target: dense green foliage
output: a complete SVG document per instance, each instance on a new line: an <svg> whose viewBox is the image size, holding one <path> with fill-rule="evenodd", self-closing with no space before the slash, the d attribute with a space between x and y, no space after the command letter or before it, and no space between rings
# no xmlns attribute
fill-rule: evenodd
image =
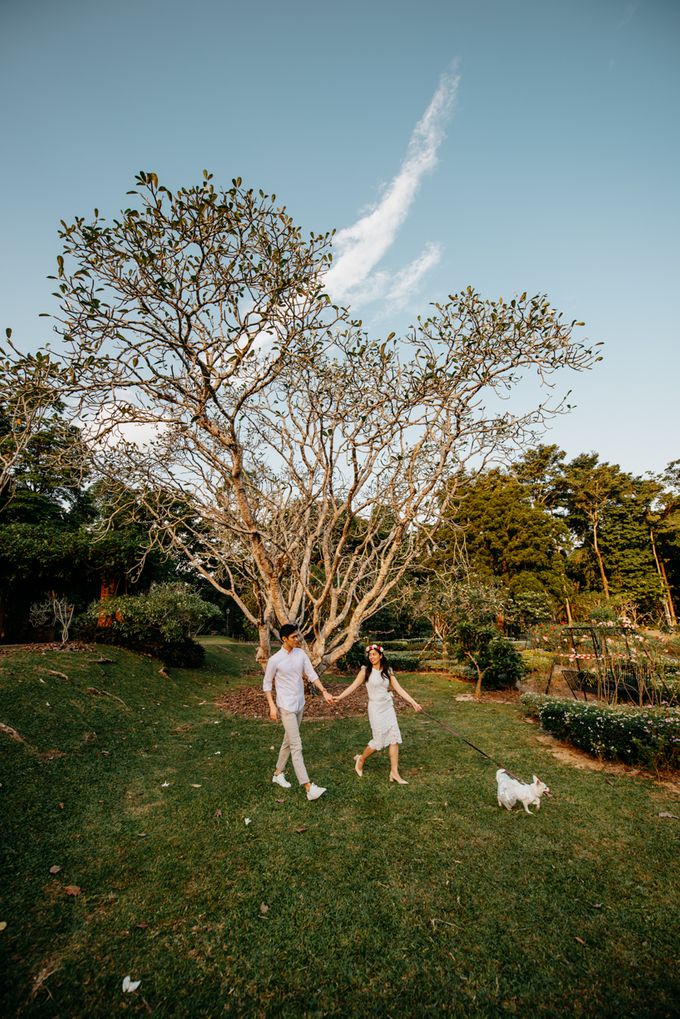
<svg viewBox="0 0 680 1019"><path fill-rule="evenodd" d="M553 445L530 450L508 470L494 469L460 484L459 499L440 530L436 561L441 570L455 560L462 527L470 569L476 577L499 585L505 595L504 624L512 632L549 619L584 620L593 617L615 620L623 614L636 621L675 623L680 584L680 476L674 463L657 479L638 478L621 470L618 466L600 462L597 454L582 454L567 463L565 454Z"/></svg>
<svg viewBox="0 0 680 1019"><path fill-rule="evenodd" d="M457 647L459 660L472 662L485 689L505 689L514 686L526 672L521 656L508 639L502 636L493 627L473 624L468 622L461 622L456 629Z"/></svg>
<svg viewBox="0 0 680 1019"><path fill-rule="evenodd" d="M79 629L81 637L148 653L160 658L166 665L181 667L198 667L204 660L204 648L192 637L221 618L218 608L204 601L185 584L179 583L153 585L148 593L116 597L108 600L104 605L95 601L81 617ZM103 611L109 624L103 627L98 625Z"/></svg>
<svg viewBox="0 0 680 1019"><path fill-rule="evenodd" d="M629 764L638 764L648 768L680 768L680 711L672 708L637 708L613 707L573 700L563 701L534 694L525 694L521 700L529 712L537 715L544 730L557 738L565 740L577 747L599 757L620 760Z"/></svg>

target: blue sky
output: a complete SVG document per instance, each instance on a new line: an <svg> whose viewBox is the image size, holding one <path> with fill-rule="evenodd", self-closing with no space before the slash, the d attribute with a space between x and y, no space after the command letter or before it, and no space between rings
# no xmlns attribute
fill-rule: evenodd
<svg viewBox="0 0 680 1019"><path fill-rule="evenodd" d="M4 150L0 196L0 325L12 327L18 343L33 347L51 338L49 323L37 313L55 309L46 275L55 269L58 221L97 208L111 216L121 208L138 169L155 170L169 187L194 183L208 167L220 184L239 174L249 185L276 193L305 231L339 230L334 286L375 333L404 330L431 303L470 284L487 297L542 292L569 318L583 319L589 339L605 341L605 360L593 373L570 379L577 410L555 422L549 436L571 455L591 450L633 472L657 471L680 456L680 340L676 301L680 288L680 4L674 0L349 0L341 2L178 0L4 0L0 6L0 96Z"/></svg>

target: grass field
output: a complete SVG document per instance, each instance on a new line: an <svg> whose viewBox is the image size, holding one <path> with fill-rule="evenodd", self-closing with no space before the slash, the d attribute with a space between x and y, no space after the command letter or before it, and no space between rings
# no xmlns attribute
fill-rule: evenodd
<svg viewBox="0 0 680 1019"><path fill-rule="evenodd" d="M118 649L104 649L113 664L95 664L98 653L18 653L0 657L0 720L25 740L0 732L3 864L0 913L1 1015L105 1018L118 1013L163 1016L501 1016L670 1016L678 1014L678 821L658 814L680 812L674 793L646 779L577 770L556 760L513 704L455 702L460 687L437 674L403 678L406 686L433 714L454 725L512 770L529 779L535 770L554 793L535 817L497 808L493 766L430 721L411 713L401 717L403 788L389 783L386 754L372 757L360 782L351 768L369 733L365 718L305 722L302 731L311 778L329 788L322 800L309 804L297 787L284 791L269 782L281 731L270 722L226 717L212 703L225 690L254 679L251 648L211 640L206 668L160 676L158 663ZM120 988L126 974L142 983L131 995Z"/></svg>

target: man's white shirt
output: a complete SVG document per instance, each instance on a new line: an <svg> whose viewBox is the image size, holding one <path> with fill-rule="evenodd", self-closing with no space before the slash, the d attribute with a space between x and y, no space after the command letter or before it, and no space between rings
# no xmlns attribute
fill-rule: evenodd
<svg viewBox="0 0 680 1019"><path fill-rule="evenodd" d="M311 681L319 679L306 653L301 648L293 648L290 652L282 648L268 660L263 681L263 692L272 691L272 685L275 680L276 692L276 703L279 708L297 713L303 710L305 701L303 676L305 676Z"/></svg>

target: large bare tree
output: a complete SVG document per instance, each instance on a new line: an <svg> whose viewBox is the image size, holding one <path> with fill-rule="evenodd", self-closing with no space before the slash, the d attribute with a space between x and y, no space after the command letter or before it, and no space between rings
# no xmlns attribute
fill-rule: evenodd
<svg viewBox="0 0 680 1019"><path fill-rule="evenodd" d="M550 377L563 368L582 370L593 364L593 350L573 339L574 323L565 324L543 296L486 302L472 288L450 297L402 338L371 339L345 310L333 306L323 287L331 256L332 234L303 236L274 198L245 188L237 178L227 190L218 190L207 172L200 185L171 193L149 172L138 176L134 205L108 224L100 216L63 225L64 254L59 257L60 330L68 341L81 388L78 415L100 474L123 488L126 513L131 489L146 519L152 519L149 543L182 554L195 570L238 605L260 632L259 659L268 655L270 632L285 621L303 621L313 662L322 668L337 660L355 641L364 622L391 598L456 492L456 478L532 442L548 418L566 407L551 391ZM529 372L548 390L525 407L504 401Z"/></svg>

